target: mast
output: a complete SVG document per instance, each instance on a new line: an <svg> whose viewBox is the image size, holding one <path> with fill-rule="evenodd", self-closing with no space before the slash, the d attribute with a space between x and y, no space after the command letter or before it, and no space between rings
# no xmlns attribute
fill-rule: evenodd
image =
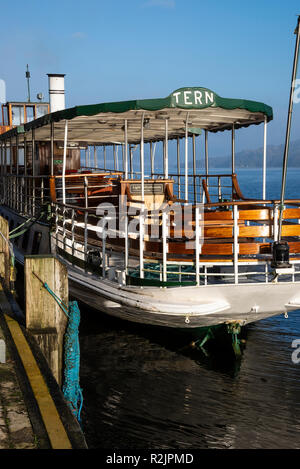
<svg viewBox="0 0 300 469"><path fill-rule="evenodd" d="M290 136L291 123L293 107L293 101L294 95L295 83L297 72L299 53L300 29L300 14L298 17L298 21L295 33L297 35L296 40L294 58L292 77L291 87L290 91L289 108L287 122L285 145L283 164L282 177L281 197L280 202L279 228L278 233L278 241L281 242L282 222L284 204L286 184L287 164L288 160L288 156Z"/></svg>
<svg viewBox="0 0 300 469"><path fill-rule="evenodd" d="M25 73L25 74L27 81L28 97L28 102L30 102L31 101L30 96L30 72L28 67L28 63L27 65L27 69Z"/></svg>

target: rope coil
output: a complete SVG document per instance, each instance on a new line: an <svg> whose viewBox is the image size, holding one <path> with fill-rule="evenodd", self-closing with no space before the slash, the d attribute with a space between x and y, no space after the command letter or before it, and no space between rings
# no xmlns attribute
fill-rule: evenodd
<svg viewBox="0 0 300 469"><path fill-rule="evenodd" d="M80 416L83 404L83 397L79 382L80 356L79 335L80 313L77 301L69 302L68 306L55 294L46 282L42 281L35 272L32 272L34 276L38 279L53 298L69 319L66 332L64 338L64 383L62 389L65 398L72 412L80 424L81 421Z"/></svg>

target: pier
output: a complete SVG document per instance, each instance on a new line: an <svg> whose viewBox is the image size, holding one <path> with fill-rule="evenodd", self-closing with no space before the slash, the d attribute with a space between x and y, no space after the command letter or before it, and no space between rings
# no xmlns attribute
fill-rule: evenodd
<svg viewBox="0 0 300 469"><path fill-rule="evenodd" d="M68 298L67 279L63 265L52 256L31 256L25 260L25 287L26 316L21 310L11 292L13 273L7 274L7 270L11 270L10 258L7 240L8 228L6 220L0 218L2 236L0 248L1 258L0 307L0 449L83 449L87 448L82 430L67 402L61 389L63 370L62 360L63 354L63 338L67 320L63 315L58 305L41 284L39 278L43 278L66 303Z"/></svg>

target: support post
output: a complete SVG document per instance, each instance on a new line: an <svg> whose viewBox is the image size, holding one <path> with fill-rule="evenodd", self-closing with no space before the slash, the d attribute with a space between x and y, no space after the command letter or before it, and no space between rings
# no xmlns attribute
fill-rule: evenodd
<svg viewBox="0 0 300 469"><path fill-rule="evenodd" d="M168 179L168 173L169 175L168 166L169 166L168 159L168 119L165 119L165 143L164 162L164 178L167 179Z"/></svg>
<svg viewBox="0 0 300 469"><path fill-rule="evenodd" d="M239 233L239 228L238 223L239 215L238 206L234 204L233 209L234 223L233 230L234 240L233 251L234 257L233 261L234 267L234 278L235 284L238 284L238 265L239 245L238 241Z"/></svg>
<svg viewBox="0 0 300 469"><path fill-rule="evenodd" d="M180 168L180 146L179 137L177 137L177 164L178 182L178 198L181 198L181 191Z"/></svg>
<svg viewBox="0 0 300 469"><path fill-rule="evenodd" d="M197 201L196 183L196 146L195 135L194 133L192 138L193 142L193 180L194 198L194 202L196 205Z"/></svg>
<svg viewBox="0 0 300 469"><path fill-rule="evenodd" d="M46 283L49 287L66 306L68 306L68 278L66 266L53 256L37 256L25 256L25 295L26 327L34 336L49 365L51 370L59 385L62 383L63 359L63 339L67 324L67 318L64 312L43 284Z"/></svg>
<svg viewBox="0 0 300 469"><path fill-rule="evenodd" d="M235 172L235 126L233 123L232 128L232 174L236 173Z"/></svg>
<svg viewBox="0 0 300 469"><path fill-rule="evenodd" d="M0 275L4 280L5 285L9 290L10 284L10 253L8 241L9 241L9 225L8 221L4 218L0 216Z"/></svg>
<svg viewBox="0 0 300 469"><path fill-rule="evenodd" d="M205 164L206 180L206 184L208 184L208 173L209 169L208 162L208 132L209 131L205 130Z"/></svg>
<svg viewBox="0 0 300 469"><path fill-rule="evenodd" d="M65 120L64 140L64 146L63 159L62 178L63 199L63 203L65 206L66 200L65 179L66 165L67 144L68 128L68 122L69 121Z"/></svg>
<svg viewBox="0 0 300 469"><path fill-rule="evenodd" d="M189 112L187 112L185 128L185 200L188 201L188 126Z"/></svg>
<svg viewBox="0 0 300 469"><path fill-rule="evenodd" d="M125 119L124 128L124 134L125 152L125 168L122 169L125 169L125 178L127 181L128 177L128 123L127 119Z"/></svg>
<svg viewBox="0 0 300 469"><path fill-rule="evenodd" d="M264 141L263 160L263 181L262 196L263 200L266 200L266 163L267 145L267 118L265 115L264 124Z"/></svg>
<svg viewBox="0 0 300 469"><path fill-rule="evenodd" d="M50 173L52 177L54 174L54 122L51 122L50 127Z"/></svg>

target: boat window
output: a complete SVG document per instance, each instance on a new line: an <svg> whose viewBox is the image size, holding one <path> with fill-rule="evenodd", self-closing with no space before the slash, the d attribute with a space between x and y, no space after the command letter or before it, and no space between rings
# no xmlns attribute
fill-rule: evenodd
<svg viewBox="0 0 300 469"><path fill-rule="evenodd" d="M48 105L46 104L38 104L40 105L36 105L36 118L42 117L48 113Z"/></svg>
<svg viewBox="0 0 300 469"><path fill-rule="evenodd" d="M19 148L19 154L18 152L19 159L18 164L19 162L19 165L23 166L24 164L24 148Z"/></svg>
<svg viewBox="0 0 300 469"><path fill-rule="evenodd" d="M28 244L30 231L28 230L24 233L22 243L22 247L25 251L26 249Z"/></svg>
<svg viewBox="0 0 300 469"><path fill-rule="evenodd" d="M26 122L30 122L34 120L35 116L34 118L34 106L26 106L26 115L27 119Z"/></svg>
<svg viewBox="0 0 300 469"><path fill-rule="evenodd" d="M12 109L12 125L19 125L23 123L24 123L24 106L17 105L13 105L11 109Z"/></svg>
<svg viewBox="0 0 300 469"><path fill-rule="evenodd" d="M42 233L37 231L35 231L33 239L32 248L32 254L38 254L39 252L40 245L42 236Z"/></svg>
<svg viewBox="0 0 300 469"><path fill-rule="evenodd" d="M3 125L9 126L7 125L9 125L8 112L8 107L5 105L2 106L3 114Z"/></svg>

